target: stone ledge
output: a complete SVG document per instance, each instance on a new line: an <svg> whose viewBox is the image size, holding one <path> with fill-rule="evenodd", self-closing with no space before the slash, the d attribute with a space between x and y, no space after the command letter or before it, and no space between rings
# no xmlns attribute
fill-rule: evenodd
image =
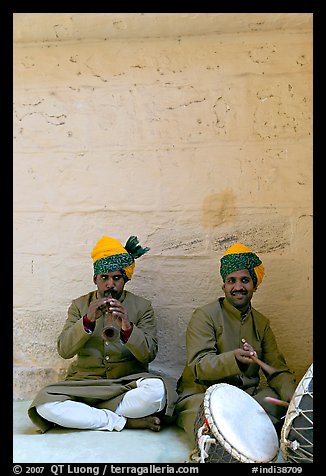
<svg viewBox="0 0 326 476"><path fill-rule="evenodd" d="M34 367L14 366L13 371L13 400L24 400L33 399L37 392L44 386L62 379L61 371L57 371L52 368Z"/></svg>

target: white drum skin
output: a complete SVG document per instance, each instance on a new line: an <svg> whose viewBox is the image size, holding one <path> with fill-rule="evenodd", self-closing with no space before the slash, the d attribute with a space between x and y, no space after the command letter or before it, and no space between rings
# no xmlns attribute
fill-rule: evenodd
<svg viewBox="0 0 326 476"><path fill-rule="evenodd" d="M279 448L279 440L275 429L268 415L258 402L244 391L232 385L221 383L210 386L206 391L199 419L196 423L196 429L198 436L198 446L202 462L224 462L263 463L272 462L277 459Z"/></svg>

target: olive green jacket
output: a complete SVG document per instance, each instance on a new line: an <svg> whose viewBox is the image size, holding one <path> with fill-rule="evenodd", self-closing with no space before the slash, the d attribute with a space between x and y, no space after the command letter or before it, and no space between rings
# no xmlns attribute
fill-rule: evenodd
<svg viewBox="0 0 326 476"><path fill-rule="evenodd" d="M124 290L119 300L127 310L129 319L134 325L131 335L125 344L119 340L106 345L101 336L104 326L108 325L104 313L96 322L95 331L90 335L84 330L82 317L87 314L90 302L99 298L97 290L80 297L72 302L68 310L68 316L62 331L57 340L58 354L65 359L73 358L76 354L76 360L72 362L68 370L67 379L103 378L114 379L141 372L148 372L148 364L154 360L158 351L157 324L150 301Z"/></svg>
<svg viewBox="0 0 326 476"><path fill-rule="evenodd" d="M157 329L157 323L151 303L147 300L125 290L119 299L128 311L128 318L133 324L133 329L127 342L123 343L120 339L106 344L100 335L107 323L104 313L97 321L93 333L87 333L84 328L82 319L87 313L90 302L98 298L98 291L93 291L72 301L68 311L68 316L57 341L58 354L65 359L74 358L68 369L66 380L48 385L40 390L29 407L28 414L32 421L44 432L54 425L43 418L37 413L35 406L52 401L63 401L69 399L77 400L101 408L105 408L114 411L126 392L136 387L136 381L140 378L160 378L164 383L167 396L166 416L172 416L177 396L173 380L149 370L149 363L154 360L158 352Z"/></svg>
<svg viewBox="0 0 326 476"><path fill-rule="evenodd" d="M242 347L241 339L245 338L253 347L262 361L279 370L270 376L266 376L268 385L285 401L294 394L296 386L293 374L289 369L283 356L278 347L268 319L253 308L247 317L241 322L241 313L224 298L219 299L193 311L186 333L186 341L187 363L177 385L177 391L179 395L178 402L187 396L199 393L204 393L208 387L214 384L223 382L231 384L243 389L256 388L260 381L259 372L260 368L257 364L239 365L235 357L234 350Z"/></svg>

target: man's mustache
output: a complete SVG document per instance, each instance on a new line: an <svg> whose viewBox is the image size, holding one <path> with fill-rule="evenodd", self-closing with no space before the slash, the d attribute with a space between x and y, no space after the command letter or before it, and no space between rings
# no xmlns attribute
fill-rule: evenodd
<svg viewBox="0 0 326 476"><path fill-rule="evenodd" d="M117 290L113 288L113 289L108 290L104 292L104 296L106 297L110 296L115 299L118 295L118 291Z"/></svg>

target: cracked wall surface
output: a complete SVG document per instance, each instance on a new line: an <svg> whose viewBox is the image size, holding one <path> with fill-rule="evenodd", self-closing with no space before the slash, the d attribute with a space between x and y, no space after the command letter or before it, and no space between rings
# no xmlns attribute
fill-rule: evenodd
<svg viewBox="0 0 326 476"><path fill-rule="evenodd" d="M14 398L31 398L39 388L62 377L70 361L62 360L56 353L56 338L64 323L71 300L93 289L90 251L101 235L111 235L124 242L131 235L137 235L142 245L150 247L150 252L137 261L133 278L126 288L152 300L158 319L159 353L152 367L178 378L185 360L185 330L193 309L222 295L219 260L226 248L239 240L259 253L266 271L263 283L253 297L253 305L270 319L281 349L299 380L312 361L312 25L306 22L302 26L296 13L293 28L287 28L287 22L276 13L274 22L268 16L269 29L256 28L259 18L242 20L249 28L240 28L241 23L234 23L215 32L210 21L208 33L161 36L123 38L66 38L63 28L52 28L58 36L24 40L23 29L17 30L14 46L14 161ZM99 32L104 21L97 16Z"/></svg>

